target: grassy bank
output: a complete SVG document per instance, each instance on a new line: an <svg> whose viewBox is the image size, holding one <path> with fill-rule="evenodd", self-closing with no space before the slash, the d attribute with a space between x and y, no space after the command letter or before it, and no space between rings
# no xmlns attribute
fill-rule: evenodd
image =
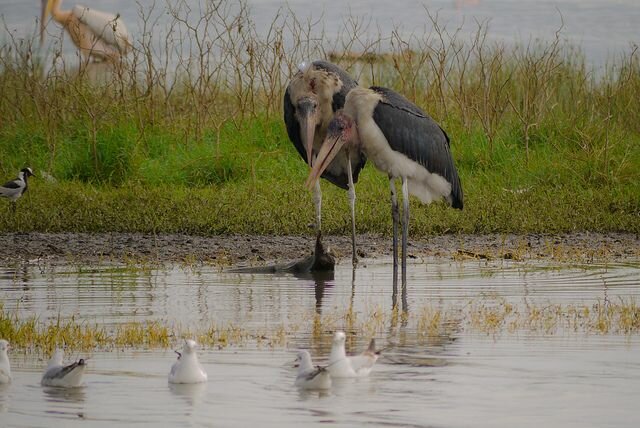
<svg viewBox="0 0 640 428"><path fill-rule="evenodd" d="M33 41L6 40L0 51L0 174L7 180L28 164L38 175L14 217L5 201L0 201L0 231L97 231L288 234L307 233L313 212L310 194L303 186L307 170L289 142L281 118L282 96L289 77L302 59L330 57L359 79L362 84L382 84L398 90L430 113L447 130L465 194L465 210L457 213L439 204L424 208L413 200L411 234L449 233L607 231L640 232L640 63L633 49L596 73L588 70L580 53L560 42L561 33L553 40L519 47L486 42L487 27L482 23L469 41L449 32L427 14L425 33L402 39L397 33L364 39L346 23L340 40L327 41L322 30L283 12L274 17L273 32L257 33L246 5L236 9L224 1L209 3L197 28L185 26L179 8L171 12L176 23L165 31L198 42L189 47L168 36L159 42L148 36L135 42L136 50L120 67L95 78L95 69L64 64L57 55L37 63ZM358 231L390 233L387 179L368 165L356 189ZM347 233L348 225L346 194L325 184L324 227L327 233ZM146 15L141 11L140 22L151 25Z"/></svg>

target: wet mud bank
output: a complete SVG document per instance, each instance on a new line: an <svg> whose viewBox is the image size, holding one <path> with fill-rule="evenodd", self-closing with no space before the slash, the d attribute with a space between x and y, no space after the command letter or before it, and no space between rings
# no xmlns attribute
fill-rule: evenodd
<svg viewBox="0 0 640 428"><path fill-rule="evenodd" d="M128 262L148 261L152 262L209 263L224 266L256 266L274 263L284 263L306 257L313 252L315 238L311 236L259 236L247 235L211 236L207 237L176 234L151 235L147 234L115 233L90 234L86 233L0 233L1 261L6 262L33 261L93 263L103 261ZM469 258L526 260L531 259L551 259L582 262L610 260L617 261L640 258L640 235L623 233L579 233L551 235L532 234L528 235L491 234L487 235L447 235L422 238L411 238L409 244L409 258L435 257L457 259ZM391 237L364 234L357 237L359 257L364 258L391 257ZM350 263L351 252L349 236L325 236L322 240L339 262Z"/></svg>

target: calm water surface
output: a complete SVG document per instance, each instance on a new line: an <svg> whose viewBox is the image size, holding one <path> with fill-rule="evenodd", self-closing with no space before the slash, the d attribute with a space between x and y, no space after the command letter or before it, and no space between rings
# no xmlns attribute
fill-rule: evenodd
<svg viewBox="0 0 640 428"><path fill-rule="evenodd" d="M626 50L634 43L639 44L640 1L634 0L395 0L354 0L347 2L335 0L291 0L287 2L272 0L247 0L249 7L259 33L265 35L278 12L285 13L288 7L303 22L309 20L315 23L314 34L321 34L320 29L325 28L324 37L330 42L352 17L356 19L363 35L381 35L388 38L394 29L405 37L432 31L425 8L433 15L438 15L440 24L452 32L461 27L462 36L474 34L478 22L489 22L490 38L508 42L527 42L536 38L551 39L564 22L562 37L585 51L589 63L599 65ZM177 5L177 1L84 0L79 2L89 7L121 14L134 38L139 39L143 31L140 12L151 16L155 32L160 36L167 28L166 4ZM36 0L0 0L0 12L8 28L0 28L0 41L5 38L7 29L19 37L34 33L40 2ZM195 20L204 0L183 0L190 9ZM63 1L63 9L78 2Z"/></svg>
<svg viewBox="0 0 640 428"><path fill-rule="evenodd" d="M301 393L292 386L295 374L292 364L296 348L310 348L320 362L329 354L330 329L319 338L308 331L297 331L285 346L259 347L254 344L201 350L201 359L209 376L208 384L181 388L168 387L166 376L175 356L171 350L117 350L92 352L84 387L67 392L38 386L44 362L32 355L11 354L15 383L0 390L0 426L110 426L117 424L165 426L307 426L330 423L337 426L425 426L448 427L577 426L637 427L640 423L637 403L640 392L640 339L637 334L631 336L565 332L557 334L505 333L494 336L462 331L424 342L416 340L411 325L377 333L376 340L386 350L369 379L337 383L327 394ZM0 269L0 293L5 310L25 317L37 312L41 319L76 316L76 320L113 326L124 322L150 320L195 327L202 323L232 323L256 330L287 324L295 314L346 310L351 304L357 314L374 307L391 308L390 262L363 262L353 281L350 265L339 265L333 278L322 281L291 276L231 274L209 267L136 270L114 266L86 267L29 265ZM590 305L595 302L640 299L640 262L610 265L555 266L497 262L417 260L409 266L409 306L416 309L430 304L443 308L461 307L476 299L504 299L516 306L556 304ZM364 337L352 342L350 351L359 352L369 339Z"/></svg>

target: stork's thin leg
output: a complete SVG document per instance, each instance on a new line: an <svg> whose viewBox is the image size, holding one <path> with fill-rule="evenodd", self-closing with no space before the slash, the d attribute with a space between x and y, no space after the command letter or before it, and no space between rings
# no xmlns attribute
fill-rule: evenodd
<svg viewBox="0 0 640 428"><path fill-rule="evenodd" d="M313 199L315 207L315 211L316 219L315 226L318 237L321 232L321 221L322 199L322 194L320 184L320 180L317 180L314 189L313 195Z"/></svg>
<svg viewBox="0 0 640 428"><path fill-rule="evenodd" d="M17 205L15 201L13 201L12 200L11 205L12 214L15 215L16 211L16 207Z"/></svg>
<svg viewBox="0 0 640 428"><path fill-rule="evenodd" d="M392 281L393 285L393 292L392 296L393 300L393 305L395 308L397 295L398 273L398 235L399 213L399 208L397 198L397 191L394 177L390 176L389 179L391 195L391 209L393 224L393 279Z"/></svg>
<svg viewBox="0 0 640 428"><path fill-rule="evenodd" d="M408 237L409 215L409 200L408 181L406 177L402 177L403 208L403 219L402 254L402 296L403 310L407 310L407 298L406 294L407 290L406 270L407 258L407 245Z"/></svg>
<svg viewBox="0 0 640 428"><path fill-rule="evenodd" d="M351 212L352 230L352 263L354 267L357 265L356 242L355 212L355 201L356 197L354 184L353 180L350 155L348 155L348 188L349 186L348 194L350 205Z"/></svg>

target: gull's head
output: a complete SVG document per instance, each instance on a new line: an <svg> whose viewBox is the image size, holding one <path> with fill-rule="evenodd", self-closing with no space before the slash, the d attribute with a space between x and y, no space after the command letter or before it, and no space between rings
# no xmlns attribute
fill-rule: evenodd
<svg viewBox="0 0 640 428"><path fill-rule="evenodd" d="M186 339L184 344L183 351L186 354L196 353L195 352L198 346L196 341L191 339Z"/></svg>
<svg viewBox="0 0 640 428"><path fill-rule="evenodd" d="M337 331L334 333L333 340L333 344L336 345L341 345L345 343L346 338L346 334L342 331Z"/></svg>
<svg viewBox="0 0 640 428"><path fill-rule="evenodd" d="M297 368L298 366L300 370L305 370L312 367L312 362L311 357L308 351L304 350L300 350L297 354L295 365Z"/></svg>
<svg viewBox="0 0 640 428"><path fill-rule="evenodd" d="M6 353L9 349L9 343L7 340L1 339L0 340L0 352Z"/></svg>

